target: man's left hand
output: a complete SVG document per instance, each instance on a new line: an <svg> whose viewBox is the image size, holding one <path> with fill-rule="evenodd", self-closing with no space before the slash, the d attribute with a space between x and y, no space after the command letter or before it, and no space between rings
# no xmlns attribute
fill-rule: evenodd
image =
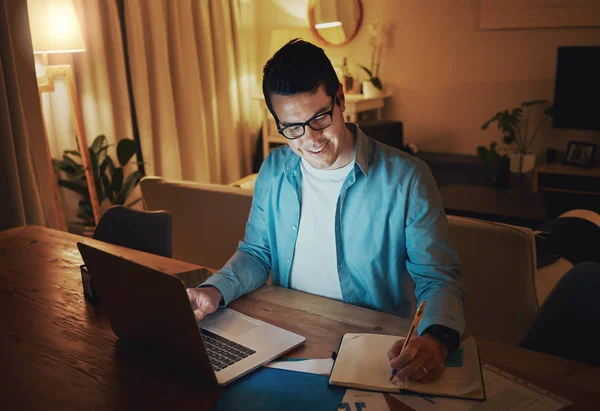
<svg viewBox="0 0 600 411"><path fill-rule="evenodd" d="M431 334L426 334L420 337L416 336L411 338L404 350L400 353L404 340L400 340L396 341L388 352L388 357L390 361L390 365L392 369L397 369L396 375L398 379L403 379L408 378L412 380L427 383L435 381L440 378L445 369L445 359L448 351L445 345Z"/></svg>

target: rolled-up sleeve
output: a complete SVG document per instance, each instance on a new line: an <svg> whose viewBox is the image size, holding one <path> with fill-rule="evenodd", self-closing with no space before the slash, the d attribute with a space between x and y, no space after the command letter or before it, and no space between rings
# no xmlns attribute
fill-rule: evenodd
<svg viewBox="0 0 600 411"><path fill-rule="evenodd" d="M418 330L419 334L429 326L435 324L443 325L462 333L465 327L464 316L464 294L460 281L461 270L458 255L452 243L447 217L444 211L438 188L429 168L425 163L418 163L409 186L406 225L406 248L407 252L406 267L415 284L415 294L418 301L426 300L426 308Z"/></svg>

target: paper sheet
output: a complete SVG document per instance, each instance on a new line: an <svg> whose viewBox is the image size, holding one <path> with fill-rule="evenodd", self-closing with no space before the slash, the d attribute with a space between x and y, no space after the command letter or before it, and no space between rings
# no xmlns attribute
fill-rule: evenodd
<svg viewBox="0 0 600 411"><path fill-rule="evenodd" d="M438 411L443 410L456 411L555 411L572 404L568 400L542 390L533 390L537 388L529 383L527 387L516 380L507 378L508 374L486 364L482 364L482 369L487 401L475 401L440 397L426 398L414 395L395 394L391 396L415 409L427 411Z"/></svg>
<svg viewBox="0 0 600 411"><path fill-rule="evenodd" d="M333 365L333 359L328 358L326 359L309 359L274 361L265 365L265 367L301 372L324 375L329 376Z"/></svg>
<svg viewBox="0 0 600 411"><path fill-rule="evenodd" d="M571 404L568 400L542 390L535 390L535 386L530 384L526 386L515 380L506 377L507 373L503 372L492 366L483 363L482 369L485 385L487 401L468 400L440 397L421 396L417 394L388 394L406 405L409 409L428 411L545 411L556 411ZM390 410L382 393L348 389L342 402L344 410L353 411L367 410L372 411L386 411Z"/></svg>

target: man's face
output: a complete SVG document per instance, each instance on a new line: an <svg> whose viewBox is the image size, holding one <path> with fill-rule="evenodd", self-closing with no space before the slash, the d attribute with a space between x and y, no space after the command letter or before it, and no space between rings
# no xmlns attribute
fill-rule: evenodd
<svg viewBox="0 0 600 411"><path fill-rule="evenodd" d="M316 169L336 169L347 165L354 157L354 135L346 128L343 116L345 108L345 101L341 85L335 97L339 98L340 104L334 104L331 125L321 130L314 130L306 124L303 136L293 140L287 140L288 144L293 151ZM271 103L279 121L279 128L308 121L321 114L329 112L332 108L332 97L327 96L324 86L320 86L316 92L306 92L288 96L271 94Z"/></svg>

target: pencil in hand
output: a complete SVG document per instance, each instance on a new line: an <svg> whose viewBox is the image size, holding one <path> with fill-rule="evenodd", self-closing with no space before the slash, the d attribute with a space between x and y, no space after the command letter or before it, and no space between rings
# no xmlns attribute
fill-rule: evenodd
<svg viewBox="0 0 600 411"><path fill-rule="evenodd" d="M408 344L411 337L417 328L423 315L424 310L426 303L424 299L420 304L416 312L408 333L401 349L399 355L403 352L405 348ZM394 383L394 378L397 372L397 369L393 369L390 378L390 382Z"/></svg>

